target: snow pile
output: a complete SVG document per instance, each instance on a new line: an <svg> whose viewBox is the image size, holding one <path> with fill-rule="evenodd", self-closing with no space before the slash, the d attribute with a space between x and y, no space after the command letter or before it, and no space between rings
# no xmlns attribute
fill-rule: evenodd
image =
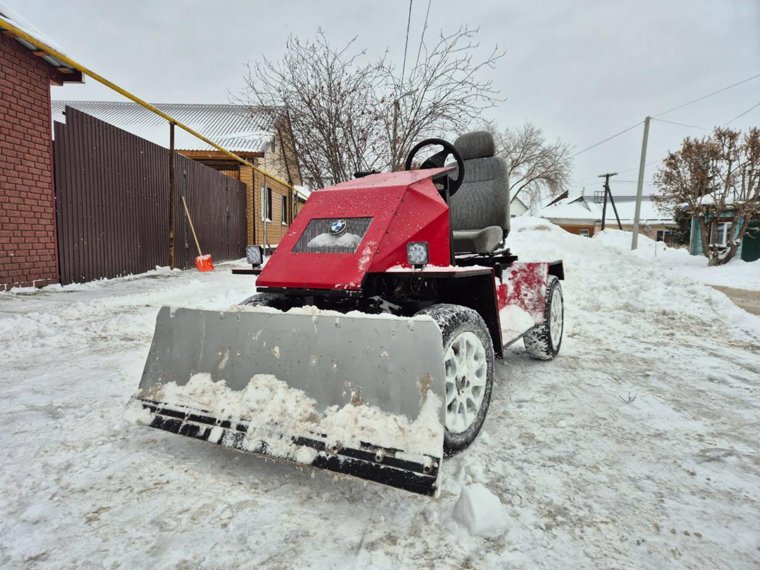
<svg viewBox="0 0 760 570"><path fill-rule="evenodd" d="M637 250L630 250L632 233L609 228L593 236L593 241L627 254L652 263L663 273L695 280L706 284L760 291L760 260L753 262L746 262L736 257L725 265L709 267L707 258L701 255L696 256L690 255L686 249L669 247L662 242L658 242L640 234Z"/></svg>
<svg viewBox="0 0 760 570"><path fill-rule="evenodd" d="M494 537L504 533L508 525L508 515L499 497L487 489L483 484L477 483L465 486L454 508L454 519L466 528L471 535L479 537Z"/></svg>
<svg viewBox="0 0 760 570"><path fill-rule="evenodd" d="M741 310L723 294L649 259L643 259L620 246L625 241L619 234L624 232L612 232L612 238L591 239L571 234L542 218L520 217L513 220L512 230L507 239L507 244L521 261L563 259L566 279L562 286L566 293L565 298L566 319L571 326L574 316L581 313L587 322L603 321L608 335L629 336L631 329L624 321L631 312L644 317L650 328L671 319L673 324L694 330L713 327L716 322L728 319L732 325L725 333L737 339L760 339L760 319ZM608 246L604 240L609 240L618 246ZM680 253L673 253L680 257L693 257Z"/></svg>
<svg viewBox="0 0 760 570"><path fill-rule="evenodd" d="M124 419L128 422L135 425L146 426L151 424L154 415L136 399L132 399L128 404L123 415Z"/></svg>
<svg viewBox="0 0 760 570"><path fill-rule="evenodd" d="M527 311L516 305L509 305L500 311L500 318L503 342L506 343L520 336L528 330L534 327L536 323L531 315Z"/></svg>
<svg viewBox="0 0 760 570"><path fill-rule="evenodd" d="M214 381L207 372L193 375L185 385L179 385L175 382L154 385L138 392L138 398L161 402L166 405L186 407L201 411L217 419L250 422L244 445L248 449L254 450L264 441L273 456L289 459L302 458L308 452L293 443L292 438L300 436L317 437L324 433L327 446L359 448L363 442L376 446L403 450L403 456L408 459L425 460L421 455L441 456L443 442L443 427L440 422L442 400L431 392L426 392L418 417L412 420L404 416L384 412L375 406L355 402L320 410L316 401L302 390L294 388L270 374L255 374L244 389L239 391L228 388L224 380ZM130 406L125 417L146 423ZM217 438L212 441L217 442L222 434L220 430Z"/></svg>

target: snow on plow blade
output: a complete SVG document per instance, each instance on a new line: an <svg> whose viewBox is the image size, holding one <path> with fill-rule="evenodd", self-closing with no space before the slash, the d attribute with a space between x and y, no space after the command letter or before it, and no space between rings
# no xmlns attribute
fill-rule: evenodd
<svg viewBox="0 0 760 570"><path fill-rule="evenodd" d="M430 496L437 495L442 457L445 391L441 334L436 323L427 317L401 318L366 315L353 316L300 309L284 313L246 307L223 312L162 307L158 315L155 333L138 392L130 403L126 415L131 421L244 451L351 475Z"/></svg>

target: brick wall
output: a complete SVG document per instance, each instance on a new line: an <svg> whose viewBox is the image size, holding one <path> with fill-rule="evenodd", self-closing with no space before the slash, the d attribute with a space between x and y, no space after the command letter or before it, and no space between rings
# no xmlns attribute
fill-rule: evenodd
<svg viewBox="0 0 760 570"><path fill-rule="evenodd" d="M50 68L44 61L7 36L0 33L0 291L16 286L41 286L58 281L51 141Z"/></svg>

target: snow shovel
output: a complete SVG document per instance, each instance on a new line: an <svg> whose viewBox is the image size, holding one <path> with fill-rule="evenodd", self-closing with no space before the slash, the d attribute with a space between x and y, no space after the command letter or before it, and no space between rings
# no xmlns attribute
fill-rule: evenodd
<svg viewBox="0 0 760 570"><path fill-rule="evenodd" d="M195 259L195 263L198 271L202 272L213 271L214 267L210 254L203 254L198 240L190 214L184 196L181 197L184 208L190 227L197 249L198 255Z"/></svg>
<svg viewBox="0 0 760 570"><path fill-rule="evenodd" d="M223 312L163 307L158 314L155 333L138 390L124 414L130 421L243 451L345 474L430 496L438 494L443 452L445 380L441 334L437 324L427 316L403 318L374 315L351 316L304 307L284 313L269 308L237 307Z"/></svg>

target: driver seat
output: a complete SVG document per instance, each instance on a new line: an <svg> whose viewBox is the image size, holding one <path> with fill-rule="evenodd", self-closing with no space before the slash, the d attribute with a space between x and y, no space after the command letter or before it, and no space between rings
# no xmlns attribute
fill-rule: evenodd
<svg viewBox="0 0 760 570"><path fill-rule="evenodd" d="M505 240L510 228L509 190L507 166L503 158L494 156L495 150L493 136L488 131L475 131L459 136L454 143L464 162L465 172L463 183L456 193L449 199L450 219L453 232L453 248L455 253L491 254Z"/></svg>

